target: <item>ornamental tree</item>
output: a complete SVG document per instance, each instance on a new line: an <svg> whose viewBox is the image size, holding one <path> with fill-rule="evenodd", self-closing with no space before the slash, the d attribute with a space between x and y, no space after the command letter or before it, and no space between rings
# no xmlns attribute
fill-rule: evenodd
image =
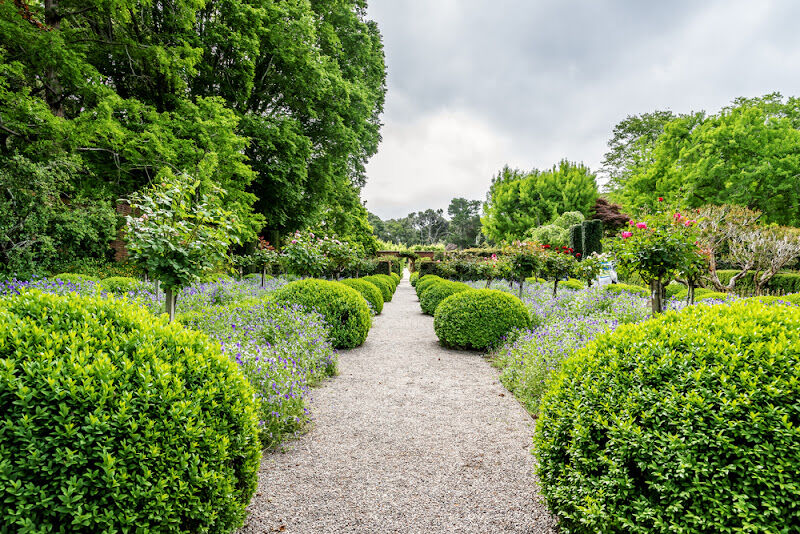
<svg viewBox="0 0 800 534"><path fill-rule="evenodd" d="M299 276L312 277L319 277L323 275L328 265L328 261L321 249L320 239L316 237L314 233L310 232L306 233L296 232L286 246L281 250L285 258L288 271Z"/></svg>
<svg viewBox="0 0 800 534"><path fill-rule="evenodd" d="M130 202L135 214L127 217L126 241L131 259L162 284L165 290L165 308L171 322L174 318L176 297L181 288L198 281L201 275L225 259L230 244L240 242L236 236L241 230L231 212L223 208L224 191L207 181L196 180L185 174L176 175L170 170L160 172L155 185L131 197Z"/></svg>
<svg viewBox="0 0 800 534"><path fill-rule="evenodd" d="M566 246L558 247L550 247L543 244L542 271L545 278L553 281L553 298L557 297L557 288L560 280L573 276L577 272L578 262L574 255L574 250Z"/></svg>
<svg viewBox="0 0 800 534"><path fill-rule="evenodd" d="M517 281L519 285L519 297L522 298L524 283L526 278L531 276L538 272L543 267L542 256L539 246L535 243L525 242L516 242L509 252L511 253L510 266L509 272L512 282Z"/></svg>
<svg viewBox="0 0 800 534"><path fill-rule="evenodd" d="M652 314L663 313L663 287L679 273L697 262L700 250L697 244L696 220L687 218L673 210L665 209L640 218L637 222L631 221L628 230L621 232L619 237L609 238L609 247L621 271L628 274L637 274L650 285Z"/></svg>

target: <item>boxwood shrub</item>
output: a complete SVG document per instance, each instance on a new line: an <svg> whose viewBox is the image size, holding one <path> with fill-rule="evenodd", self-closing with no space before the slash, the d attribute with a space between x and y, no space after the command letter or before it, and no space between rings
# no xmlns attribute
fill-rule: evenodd
<svg viewBox="0 0 800 534"><path fill-rule="evenodd" d="M585 288L586 286L582 281L572 278L565 281L560 282L559 285L560 287L575 290L580 290Z"/></svg>
<svg viewBox="0 0 800 534"><path fill-rule="evenodd" d="M375 276L386 281L390 286L393 294L396 291L398 284L394 278L390 275L378 274L374 275Z"/></svg>
<svg viewBox="0 0 800 534"><path fill-rule="evenodd" d="M53 277L61 280L65 282L79 283L89 281L99 281L99 277L95 276L82 274L78 273L62 273Z"/></svg>
<svg viewBox="0 0 800 534"><path fill-rule="evenodd" d="M463 283L445 280L437 280L427 288L420 298L420 306L424 314L430 315L434 315L437 306L446 298L453 294L463 291L471 289L470 286Z"/></svg>
<svg viewBox="0 0 800 534"><path fill-rule="evenodd" d="M377 315L382 312L384 300L381 292L376 285L365 280L361 279L345 279L341 281L341 283L358 291L362 296L372 307Z"/></svg>
<svg viewBox="0 0 800 534"><path fill-rule="evenodd" d="M395 272L392 272L390 276L394 279L396 287L398 285L402 279L400 275Z"/></svg>
<svg viewBox="0 0 800 534"><path fill-rule="evenodd" d="M419 273L415 271L416 272L411 273L409 277L409 280L412 287L416 287L416 284L419 278Z"/></svg>
<svg viewBox="0 0 800 534"><path fill-rule="evenodd" d="M417 296L421 298L422 293L432 284L437 281L441 281L445 279L435 275L425 275L418 278L417 284L415 288Z"/></svg>
<svg viewBox="0 0 800 534"><path fill-rule="evenodd" d="M371 325L371 315L368 307L364 299L358 291L341 283L316 279L304 279L287 284L270 294L270 299L279 302L298 304L309 310L315 310L322 314L330 328L331 341L335 348L346 349L360 346L366 338Z"/></svg>
<svg viewBox="0 0 800 534"><path fill-rule="evenodd" d="M99 288L108 293L123 294L127 293L136 289L140 286L140 281L131 277L115 277L117 276L104 279L99 282Z"/></svg>
<svg viewBox="0 0 800 534"><path fill-rule="evenodd" d="M442 301L436 309L434 317L434 330L442 344L449 347L482 350L495 346L501 339L514 329L521 328L528 328L530 324L529 312L523 303L515 296L499 290L479 289L455 293Z"/></svg>
<svg viewBox="0 0 800 534"><path fill-rule="evenodd" d="M648 288L641 286L626 284L619 283L617 284L610 284L603 286L604 290L613 293L618 294L624 292L631 293L637 295L645 296L649 296L650 293Z"/></svg>
<svg viewBox="0 0 800 534"><path fill-rule="evenodd" d="M381 293L384 302L391 302L393 295L393 290L392 285L383 278L378 277L378 275L369 275L371 276L362 277L361 279L373 284L378 288Z"/></svg>
<svg viewBox="0 0 800 534"><path fill-rule="evenodd" d="M794 272L779 272L767 283L766 288L768 291L792 293L796 292L800 292L800 273ZM742 290L747 291L752 291L755 287L753 281L753 272L748 272L745 276L736 282L734 290L738 291ZM726 285L734 275L739 272L735 270L718 270L717 274L722 284Z"/></svg>
<svg viewBox="0 0 800 534"><path fill-rule="evenodd" d="M714 306L698 305L638 324L620 326L614 333L602 335L568 359L543 400L534 440L541 486L549 506L566 532L692 533L697 532L791 532L800 522L800 388L797 381L800 356L800 314L794 306L771 305L752 300Z"/></svg>
<svg viewBox="0 0 800 534"><path fill-rule="evenodd" d="M247 504L256 488L260 452L253 391L234 364L206 336L150 315L146 310L118 300L69 294L62 296L30 291L0 300L0 503L0 532L228 532L242 524Z"/></svg>

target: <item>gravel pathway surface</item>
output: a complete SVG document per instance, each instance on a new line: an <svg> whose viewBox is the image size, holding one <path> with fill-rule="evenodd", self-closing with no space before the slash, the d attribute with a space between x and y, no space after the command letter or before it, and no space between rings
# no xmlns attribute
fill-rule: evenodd
<svg viewBox="0 0 800 534"><path fill-rule="evenodd" d="M533 458L529 451L535 423L514 398L498 382L497 372L478 354L444 349L438 345L431 317L422 315L414 290L404 278L393 299L376 318L364 346L339 354L340 375L315 390L311 410L315 425L307 434L285 444L284 451L265 455L259 475L259 487L249 507L249 517L241 533L288 532L296 533L383 532L422 533L453 532L476 533L512 532L525 533L552 532L553 522L537 492Z"/></svg>

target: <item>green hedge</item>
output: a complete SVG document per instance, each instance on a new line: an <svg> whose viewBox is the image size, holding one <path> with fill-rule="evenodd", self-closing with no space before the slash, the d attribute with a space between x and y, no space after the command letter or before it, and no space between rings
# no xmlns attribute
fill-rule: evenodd
<svg viewBox="0 0 800 534"><path fill-rule="evenodd" d="M766 286L767 290L773 292L795 293L800 291L800 273L792 272L782 272L775 275ZM752 291L755 287L753 281L753 273L750 272L737 281L734 288L735 291ZM739 271L731 270L718 270L717 274L722 284L727 285L730 280Z"/></svg>
<svg viewBox="0 0 800 534"><path fill-rule="evenodd" d="M389 284L391 288L393 293L396 291L398 284L392 276L387 275L377 274L378 275L373 275L385 281Z"/></svg>
<svg viewBox="0 0 800 534"><path fill-rule="evenodd" d="M632 285L628 284L607 284L609 285L602 286L605 291L613 293L618 294L625 292L643 296L649 296L650 292L649 289L641 286Z"/></svg>
<svg viewBox="0 0 800 534"><path fill-rule="evenodd" d="M110 277L100 281L99 286L102 290L108 293L124 294L134 290L140 285L140 281L134 278L128 277Z"/></svg>
<svg viewBox="0 0 800 534"><path fill-rule="evenodd" d="M550 509L560 518L560 526L568 532L638 532L647 533L688 532L789 532L800 523L800 444L798 366L800 359L800 314L795 307L763 304L753 299L722 306L695 306L638 324L620 326L614 333L601 336L567 360L544 399L534 438L541 487Z"/></svg>
<svg viewBox="0 0 800 534"><path fill-rule="evenodd" d="M420 306L424 314L430 315L434 315L437 306L446 298L455 293L472 289L468 285L458 282L443 280L438 280L428 286L420 298Z"/></svg>
<svg viewBox="0 0 800 534"><path fill-rule="evenodd" d="M353 348L362 345L367 336L371 325L371 316L368 306L359 292L341 283L316 279L306 279L289 283L271 293L270 297L273 301L299 304L308 310L316 310L324 317L331 330L331 341L335 348L344 349Z"/></svg>
<svg viewBox="0 0 800 534"><path fill-rule="evenodd" d="M419 278L419 274L418 272L414 272L410 274L409 280L412 287L416 287L417 282Z"/></svg>
<svg viewBox="0 0 800 534"><path fill-rule="evenodd" d="M582 222L582 254L586 257L590 255L594 252L601 253L602 251L603 225L602 220L588 220Z"/></svg>
<svg viewBox="0 0 800 534"><path fill-rule="evenodd" d="M503 291L487 289L478 289L455 293L442 301L436 309L434 317L434 329L438 338L443 345L454 348L484 350L494 346L511 331L518 328L530 328L530 315L524 304L516 297Z"/></svg>
<svg viewBox="0 0 800 534"><path fill-rule="evenodd" d="M570 227L569 232L569 246L573 249L575 254L580 254L579 258L585 257L583 246L583 229L582 224L577 224Z"/></svg>
<svg viewBox="0 0 800 534"><path fill-rule="evenodd" d="M382 311L384 302L382 294L376 285L366 280L358 279L346 279L341 281L341 283L358 291L367 302L371 304L376 314L380 314Z"/></svg>
<svg viewBox="0 0 800 534"><path fill-rule="evenodd" d="M362 277L361 279L371 283L377 287L381 293L383 298L384 302L390 302L392 299L394 291L391 283L387 281L383 278L376 275L369 275L371 276Z"/></svg>
<svg viewBox="0 0 800 534"><path fill-rule="evenodd" d="M0 512L0 532L134 532L199 531L228 532L242 524L246 507L256 488L260 452L254 393L234 363L220 353L219 344L176 323L170 325L139 307L115 300L75 295L57 296L33 291L0 300Z"/></svg>
<svg viewBox="0 0 800 534"><path fill-rule="evenodd" d="M586 285L579 280L575 279L567 279L569 280L559 282L559 287L575 290L585 289Z"/></svg>
<svg viewBox="0 0 800 534"><path fill-rule="evenodd" d="M400 275L395 272L392 272L390 276L395 280L395 285L399 285L402 279Z"/></svg>
<svg viewBox="0 0 800 534"><path fill-rule="evenodd" d="M415 289L418 297L421 298L423 292L432 284L438 281L445 280L435 275L426 275L420 277L417 282Z"/></svg>
<svg viewBox="0 0 800 534"><path fill-rule="evenodd" d="M52 278L56 278L65 282L80 283L90 281L96 282L100 280L97 276L75 273L62 273L52 277Z"/></svg>

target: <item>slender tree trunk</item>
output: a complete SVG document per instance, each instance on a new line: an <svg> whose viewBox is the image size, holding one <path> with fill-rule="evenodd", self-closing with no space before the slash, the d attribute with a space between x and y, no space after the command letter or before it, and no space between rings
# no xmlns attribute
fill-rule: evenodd
<svg viewBox="0 0 800 534"><path fill-rule="evenodd" d="M524 284L524 279L521 279L519 285L519 298L522 299Z"/></svg>
<svg viewBox="0 0 800 534"><path fill-rule="evenodd" d="M264 265L262 269L261 276L261 288L265 288L266 276L266 265Z"/></svg>
<svg viewBox="0 0 800 534"><path fill-rule="evenodd" d="M485 286L487 289L490 288L492 281L491 277L490 279L489 277L486 282L486 286Z"/></svg>
<svg viewBox="0 0 800 534"><path fill-rule="evenodd" d="M553 298L555 299L557 296L557 288L559 280L556 276L553 286Z"/></svg>
<svg viewBox="0 0 800 534"><path fill-rule="evenodd" d="M661 278L656 278L650 281L651 297L651 308L653 316L663 313L662 287L662 283Z"/></svg>
<svg viewBox="0 0 800 534"><path fill-rule="evenodd" d="M170 288L165 290L165 302L166 312L169 317L169 322L173 322L175 315L175 311L176 299L174 294L172 288Z"/></svg>
<svg viewBox="0 0 800 534"><path fill-rule="evenodd" d="M687 305L694 305L695 301L695 283L691 280L689 280L688 283L687 301Z"/></svg>
<svg viewBox="0 0 800 534"><path fill-rule="evenodd" d="M155 280L154 284L155 286L155 298L157 302L160 298L160 282L159 280Z"/></svg>

